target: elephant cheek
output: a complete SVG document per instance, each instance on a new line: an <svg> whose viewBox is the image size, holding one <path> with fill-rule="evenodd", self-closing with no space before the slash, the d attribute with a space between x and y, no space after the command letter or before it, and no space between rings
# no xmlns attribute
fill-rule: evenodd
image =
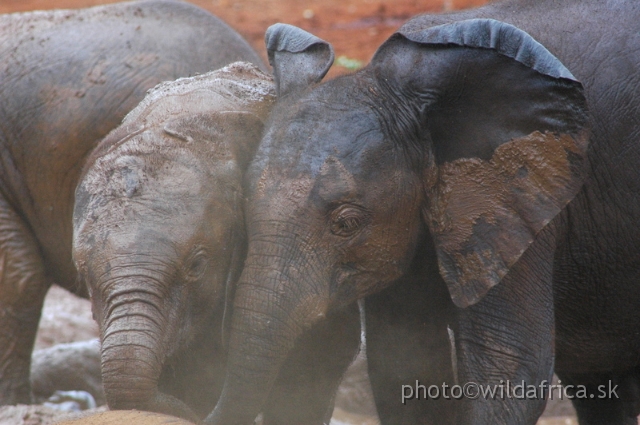
<svg viewBox="0 0 640 425"><path fill-rule="evenodd" d="M368 296L385 288L407 273L412 265L421 241L426 240L427 233L420 216L420 210L414 205L407 205L403 212L395 211L395 224L390 218L388 222L394 224L378 232L372 232L363 248L358 250L351 258L347 258L347 263L357 264L359 269L351 283L353 295L350 301ZM401 213L405 217L398 217ZM380 229L384 226L376 226Z"/></svg>

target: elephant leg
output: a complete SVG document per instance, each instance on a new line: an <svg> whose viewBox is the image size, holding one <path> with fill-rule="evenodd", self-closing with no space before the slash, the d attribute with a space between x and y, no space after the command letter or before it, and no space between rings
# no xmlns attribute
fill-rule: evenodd
<svg viewBox="0 0 640 425"><path fill-rule="evenodd" d="M471 383L474 394L470 397L465 398L457 420L457 424L492 425L534 425L546 406L546 396L542 393L552 378L554 351L554 321L552 275L555 238L549 227L541 232L529 248L498 285L491 289L479 303L458 311L457 325L454 330L459 378L462 384Z"/></svg>
<svg viewBox="0 0 640 425"><path fill-rule="evenodd" d="M637 424L637 417L640 413L640 376L636 370L626 374L601 373L583 374L559 374L559 378L566 393L562 395L570 397L577 414L580 425L628 425Z"/></svg>
<svg viewBox="0 0 640 425"><path fill-rule="evenodd" d="M38 325L45 296L50 284L45 277L44 268L39 249L34 237L29 229L18 215L9 205L4 198L0 196L0 405L8 405L31 402L30 373L31 356Z"/></svg>
<svg viewBox="0 0 640 425"><path fill-rule="evenodd" d="M357 355L360 342L360 316L358 306L354 303L346 308L330 313L326 319L315 325L301 336L282 367L263 411L265 425L320 425L329 422L333 409L334 397L345 371Z"/></svg>
<svg viewBox="0 0 640 425"><path fill-rule="evenodd" d="M461 402L448 400L432 391L430 396L427 390L432 386L442 389L442 383L455 384L450 341L447 326L453 319L454 307L444 283L435 270L429 279L405 279L377 294L370 296L365 300L366 321L366 346L370 380L378 413L382 424L453 424L456 406Z"/></svg>

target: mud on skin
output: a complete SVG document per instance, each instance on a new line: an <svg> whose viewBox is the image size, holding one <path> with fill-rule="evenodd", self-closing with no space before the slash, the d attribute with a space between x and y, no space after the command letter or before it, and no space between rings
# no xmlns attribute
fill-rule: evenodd
<svg viewBox="0 0 640 425"><path fill-rule="evenodd" d="M212 410L222 385L225 365L222 332L226 297L239 273L244 255L244 227L242 177L259 139L263 124L274 97L273 81L253 65L235 63L217 71L158 85L100 144L88 159L78 184L74 213L73 256L80 280L89 287L94 315L100 327L102 376L107 402L111 409L135 409L159 412L195 420Z"/></svg>
<svg viewBox="0 0 640 425"><path fill-rule="evenodd" d="M32 402L29 381L29 364L35 334L45 293L53 281L87 297L87 287L78 283L71 253L74 192L87 156L103 137L120 123L125 115L143 99L146 91L160 82L210 71L241 59L264 67L258 56L236 32L208 12L185 3L159 0L134 2L84 9L21 13L0 16L0 58L0 96L3 100L0 116L0 256L3 265L0 282L0 405Z"/></svg>
<svg viewBox="0 0 640 425"><path fill-rule="evenodd" d="M640 100L634 90L640 83L640 52L630 41L639 29L640 10L633 2L591 1L516 0L459 13L419 16L409 21L380 48L368 66L354 74L319 83L334 59L329 44L297 28L276 24L265 36L279 98L247 175L247 210L248 254L235 296L227 376L222 396L206 423L235 425L252 422L257 413L272 406L269 391L296 341L357 299L365 297L369 370L381 423L534 424L544 408L545 400L470 400L401 404L398 391L407 382L441 383L472 382L490 385L506 379L536 385L551 378L553 367L566 385L619 384L621 399L574 401L580 424L633 424L638 413L638 320L640 231L634 222L640 213L637 138Z"/></svg>

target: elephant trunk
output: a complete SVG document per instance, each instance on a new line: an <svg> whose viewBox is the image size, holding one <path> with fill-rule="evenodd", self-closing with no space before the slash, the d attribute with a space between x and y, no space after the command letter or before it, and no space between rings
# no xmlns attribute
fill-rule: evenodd
<svg viewBox="0 0 640 425"><path fill-rule="evenodd" d="M299 336L325 314L328 300L313 291L304 288L314 288L309 284L310 278L304 279L291 267L285 264L273 265L273 256L257 258L250 253L236 290L230 340L227 374L222 394L212 414L207 418L206 423L220 425L250 425L262 410L281 367Z"/></svg>
<svg viewBox="0 0 640 425"><path fill-rule="evenodd" d="M101 358L103 383L106 399L110 409L117 410L137 409L174 415L194 421L199 419L184 402L158 391L158 381L164 365L166 320L158 307L149 299L153 297L147 290L125 291L106 300L107 310L103 321Z"/></svg>

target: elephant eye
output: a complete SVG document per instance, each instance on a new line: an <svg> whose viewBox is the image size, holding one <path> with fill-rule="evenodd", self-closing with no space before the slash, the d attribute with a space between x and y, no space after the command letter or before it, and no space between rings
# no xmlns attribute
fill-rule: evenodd
<svg viewBox="0 0 640 425"><path fill-rule="evenodd" d="M343 236L350 236L354 234L363 227L366 217L366 216L362 210L353 206L343 206L338 208L331 213L331 232L336 235Z"/></svg>
<svg viewBox="0 0 640 425"><path fill-rule="evenodd" d="M194 255L193 254L186 270L186 278L190 281L194 281L202 277L206 270L208 265L208 257L205 250L199 249Z"/></svg>

